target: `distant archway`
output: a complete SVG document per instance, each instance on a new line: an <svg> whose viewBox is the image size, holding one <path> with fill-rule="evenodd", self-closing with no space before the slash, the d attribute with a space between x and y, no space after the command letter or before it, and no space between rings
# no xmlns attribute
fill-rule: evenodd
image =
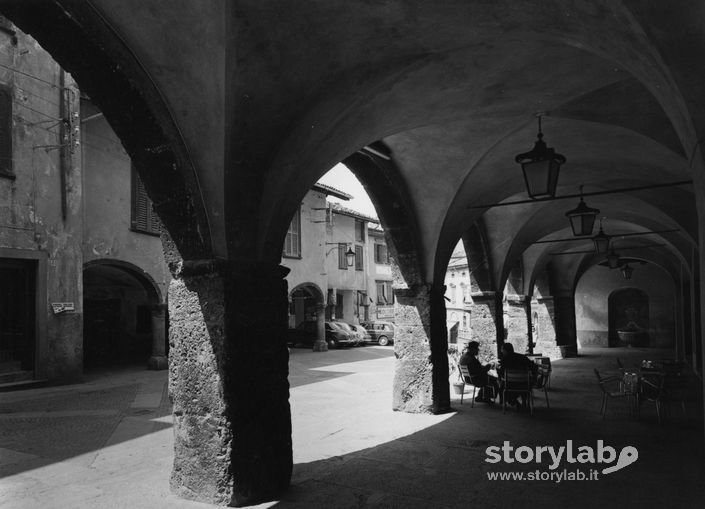
<svg viewBox="0 0 705 509"><path fill-rule="evenodd" d="M648 334L650 323L649 310L649 297L644 291L634 288L623 288L613 291L608 298L608 336L609 346L623 346L627 344L634 346L648 346L649 338ZM631 330L635 333L633 340L626 343L620 338L618 331Z"/></svg>
<svg viewBox="0 0 705 509"><path fill-rule="evenodd" d="M132 264L116 260L96 260L85 264L83 274L83 285L84 331L83 336L84 368L88 369L134 363L146 363L152 352L152 311L154 306L162 302L160 290L152 278L146 273Z"/></svg>
<svg viewBox="0 0 705 509"><path fill-rule="evenodd" d="M302 283L294 288L290 293L289 322L289 327L294 328L304 321L316 321L317 314L319 305L323 304L323 294L319 287L313 283Z"/></svg>

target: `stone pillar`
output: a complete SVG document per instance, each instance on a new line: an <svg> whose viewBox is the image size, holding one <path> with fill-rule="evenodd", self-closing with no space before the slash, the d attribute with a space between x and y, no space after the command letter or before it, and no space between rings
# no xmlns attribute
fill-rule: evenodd
<svg viewBox="0 0 705 509"><path fill-rule="evenodd" d="M565 295L563 296L554 296L556 341L561 353L561 357L573 357L577 356L577 339L574 295Z"/></svg>
<svg viewBox="0 0 705 509"><path fill-rule="evenodd" d="M234 264L228 268L209 262L185 262L182 272L171 282L169 292L170 332L170 392L174 406L175 459L171 479L172 489L180 496L220 505L246 505L274 499L289 485L293 465L288 384L288 352L285 333L287 325L287 284L284 278L288 269L274 265Z"/></svg>
<svg viewBox="0 0 705 509"><path fill-rule="evenodd" d="M317 338L313 345L313 351L320 352L324 352L328 351L328 346L327 342L325 338L325 315L326 307L325 303L318 303L316 306L316 322Z"/></svg>
<svg viewBox="0 0 705 509"><path fill-rule="evenodd" d="M151 310L152 314L151 318L152 332L152 354L148 361L148 368L154 370L163 370L168 368L168 361L166 355L166 319L167 313L166 304L158 304L153 306Z"/></svg>
<svg viewBox="0 0 705 509"><path fill-rule="evenodd" d="M471 326L472 334L471 339L480 343L480 353L479 358L483 360L491 358L496 359L498 355L498 333L497 326L498 314L501 315L501 309L498 305L496 292L476 292L471 295L472 301L469 307L471 314Z"/></svg>
<svg viewBox="0 0 705 509"><path fill-rule="evenodd" d="M507 297L507 312L508 318L507 323L504 324L508 332L506 341L513 344L515 351L519 353L527 353L530 349L529 343L530 339L529 329L530 325L530 319L528 315L528 300L526 296L522 295L512 295Z"/></svg>
<svg viewBox="0 0 705 509"><path fill-rule="evenodd" d="M536 319L533 325L535 330L534 343L534 351L548 357L555 359L561 358L560 350L556 342L555 310L553 296L538 297L532 304L532 309L536 314Z"/></svg>
<svg viewBox="0 0 705 509"><path fill-rule="evenodd" d="M445 290L443 286L417 285L410 288L396 289L395 322L396 326L395 343L395 354L397 358L393 388L393 407L394 411L443 413L450 410L449 372L448 365L446 320L445 303L443 297Z"/></svg>

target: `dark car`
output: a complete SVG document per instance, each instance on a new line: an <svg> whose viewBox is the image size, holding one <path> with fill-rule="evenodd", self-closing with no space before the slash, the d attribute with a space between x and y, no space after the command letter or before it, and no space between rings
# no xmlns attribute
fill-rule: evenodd
<svg viewBox="0 0 705 509"><path fill-rule="evenodd" d="M330 348L337 348L341 346L352 346L357 342L354 333L348 331L346 327L337 322L325 322L325 328L326 340Z"/></svg>
<svg viewBox="0 0 705 509"><path fill-rule="evenodd" d="M376 321L374 322L367 322L360 324L365 328L369 335L368 341L377 343L381 346L385 346L394 343L395 331L395 326L392 322Z"/></svg>
<svg viewBox="0 0 705 509"><path fill-rule="evenodd" d="M352 336L353 344L355 346L360 346L365 344L367 336L365 329L358 325L356 325L346 322L337 320L332 322L347 332Z"/></svg>
<svg viewBox="0 0 705 509"><path fill-rule="evenodd" d="M317 323L314 321L303 321L295 328L289 328L287 332L287 344L293 346L297 345L312 346L317 338Z"/></svg>

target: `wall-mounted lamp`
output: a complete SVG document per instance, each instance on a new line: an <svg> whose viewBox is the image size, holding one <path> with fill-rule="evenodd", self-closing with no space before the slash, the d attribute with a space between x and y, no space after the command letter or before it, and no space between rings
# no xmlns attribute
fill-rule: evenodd
<svg viewBox="0 0 705 509"><path fill-rule="evenodd" d="M609 251L610 237L604 233L602 225L602 217L600 220L600 229L599 233L592 238L593 244L594 242L595 252L600 255L605 254Z"/></svg>
<svg viewBox="0 0 705 509"><path fill-rule="evenodd" d="M349 243L341 243L327 242L326 245L336 245L332 248L326 253L326 258L333 250L340 249L342 244L348 247L345 253L346 263L348 267L352 267L354 265L356 256Z"/></svg>
<svg viewBox="0 0 705 509"><path fill-rule="evenodd" d="M515 161L521 165L528 195L532 199L548 197L554 197L561 165L565 163L566 159L563 155L556 153L553 148L548 148L543 139L543 134L541 130L541 116L539 113L538 118L538 138L532 150L528 152L520 154L515 157Z"/></svg>
<svg viewBox="0 0 705 509"><path fill-rule="evenodd" d="M582 194L583 185L580 185L580 201L576 208L569 211L564 214L569 218L574 237L575 236L586 236L592 234L594 224L596 216L597 216L601 210L589 207L585 203Z"/></svg>
<svg viewBox="0 0 705 509"><path fill-rule="evenodd" d="M348 267L352 267L355 261L355 253L349 246L345 254Z"/></svg>
<svg viewBox="0 0 705 509"><path fill-rule="evenodd" d="M621 269L622 274L625 280L630 280L634 269L627 263Z"/></svg>

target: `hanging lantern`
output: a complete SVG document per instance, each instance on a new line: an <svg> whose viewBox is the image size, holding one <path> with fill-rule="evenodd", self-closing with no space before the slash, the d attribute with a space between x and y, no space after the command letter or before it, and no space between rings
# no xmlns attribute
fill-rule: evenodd
<svg viewBox="0 0 705 509"><path fill-rule="evenodd" d="M602 226L602 218L600 221L600 229L599 233L592 238L595 248L595 253L601 255L607 253L609 249L610 237L604 233Z"/></svg>
<svg viewBox="0 0 705 509"><path fill-rule="evenodd" d="M630 280L634 269L627 263L621 269L622 274L625 280Z"/></svg>
<svg viewBox="0 0 705 509"><path fill-rule="evenodd" d="M581 194L580 201L577 207L567 212L566 215L569 219L574 236L584 236L591 235L596 217L599 213L599 209L591 208L586 205L582 196L582 190L583 186L580 186L580 192Z"/></svg>
<svg viewBox="0 0 705 509"><path fill-rule="evenodd" d="M521 165L528 195L532 199L548 197L554 197L561 165L565 163L566 159L563 155L556 153L553 148L548 148L543 139L543 134L541 130L541 117L539 114L538 119L538 137L533 149L529 152L520 154L515 157L515 161Z"/></svg>
<svg viewBox="0 0 705 509"><path fill-rule="evenodd" d="M349 246L348 249L345 254L348 267L352 267L355 262L355 253Z"/></svg>

